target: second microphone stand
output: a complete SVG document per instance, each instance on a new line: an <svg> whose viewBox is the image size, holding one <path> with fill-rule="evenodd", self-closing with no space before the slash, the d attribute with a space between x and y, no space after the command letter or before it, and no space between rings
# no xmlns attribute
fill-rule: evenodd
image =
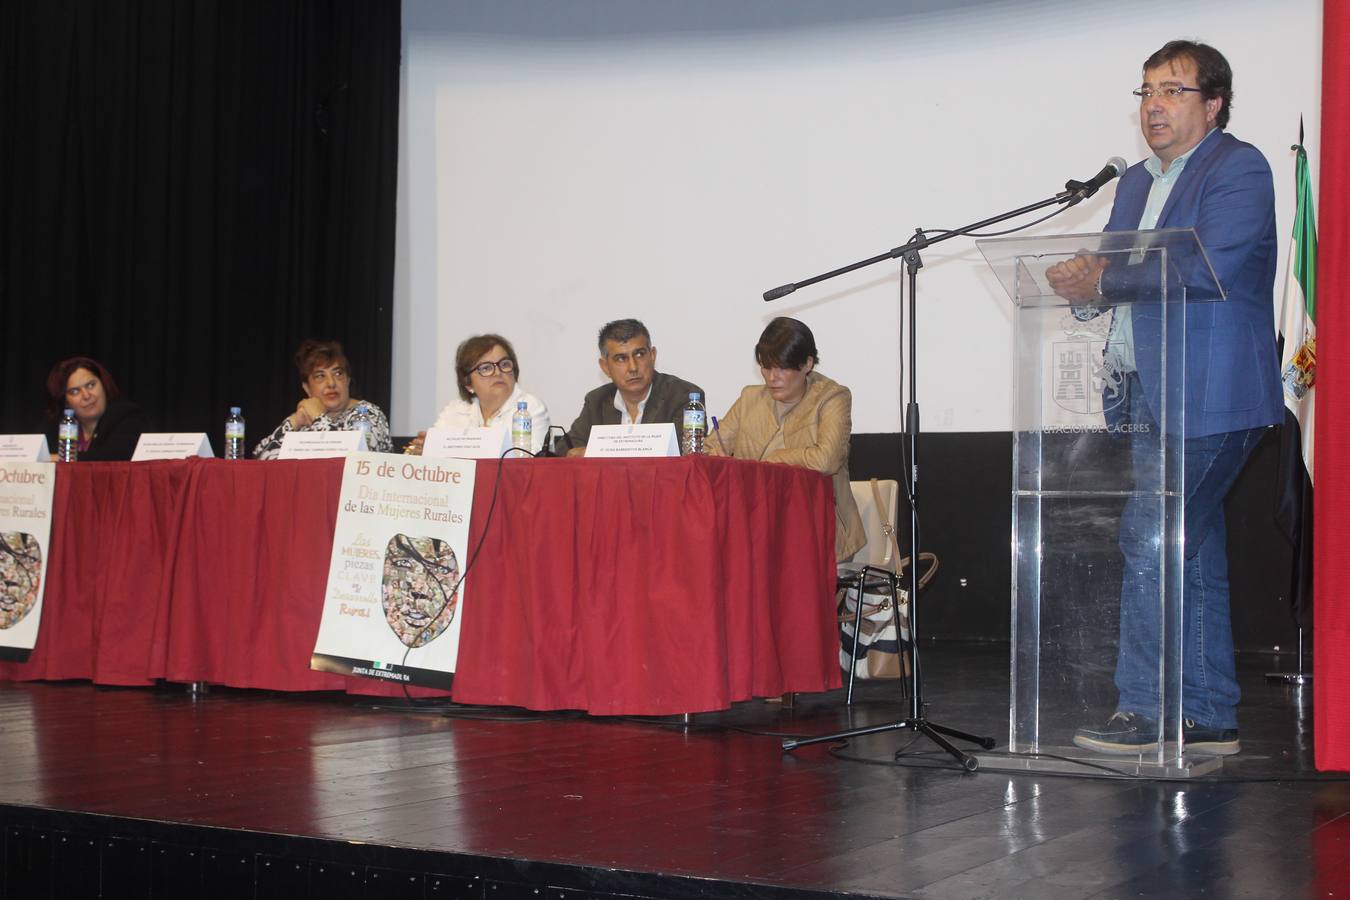
<svg viewBox="0 0 1350 900"><path fill-rule="evenodd" d="M889 259L903 259L908 279L908 314L909 336L907 374L910 387L905 419L905 441L909 459L901 458L901 480L907 485L910 515L909 631L912 658L909 713L905 718L879 725L852 729L813 737L782 740L783 751L791 751L801 746L897 730L909 730L928 738L957 760L965 771L975 772L979 761L953 744L948 738L974 743L987 750L996 746L993 738L979 736L927 720L920 659L918 614L919 566L918 439L921 432L917 388L917 274L923 263L919 252L935 243L972 233L986 227L1056 204L1074 205L1094 193L1099 185L1072 181L1066 184L1066 190L1042 201L953 230L945 230L930 239L921 228L910 241L883 254L824 273L802 282L783 285L764 293L765 302L775 300L796 290Z"/></svg>

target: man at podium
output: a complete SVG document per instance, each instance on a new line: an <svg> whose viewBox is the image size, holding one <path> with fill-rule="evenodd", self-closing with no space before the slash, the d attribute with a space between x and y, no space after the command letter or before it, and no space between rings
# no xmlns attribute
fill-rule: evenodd
<svg viewBox="0 0 1350 900"><path fill-rule="evenodd" d="M1274 330L1274 286L1277 252L1273 183L1269 164L1259 150L1226 132L1233 99L1231 66L1216 48L1190 41L1170 41L1145 61L1138 96L1140 127L1153 156L1129 168L1121 179L1106 231L1194 228L1227 299L1188 305L1185 326L1184 516L1181 726L1186 750L1206 755L1229 755L1239 752L1236 707L1239 699L1230 626L1224 500L1262 432L1282 419ZM1157 611L1158 562L1156 545L1156 514L1137 493L1122 513L1120 541L1126 570L1122 586L1120 640L1115 680L1120 695L1115 712L1104 722L1077 729L1076 745L1100 752L1134 754L1156 751L1164 731L1153 718L1161 707L1157 662L1161 623ZM1137 482L1143 475L1143 459L1157 459L1161 391L1158 357L1160 318L1132 314L1131 307L1111 305L1131 298L1143 265L1082 253L1047 270L1047 278L1059 296L1113 316L1102 364L1118 423L1128 424Z"/></svg>

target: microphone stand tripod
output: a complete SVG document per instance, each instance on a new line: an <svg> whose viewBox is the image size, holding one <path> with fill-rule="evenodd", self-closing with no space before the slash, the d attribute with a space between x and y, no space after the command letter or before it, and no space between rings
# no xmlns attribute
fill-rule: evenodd
<svg viewBox="0 0 1350 900"><path fill-rule="evenodd" d="M801 746L896 730L909 730L927 737L958 761L967 772L975 772L979 761L955 746L948 737L976 744L987 750L995 746L994 738L978 736L929 721L926 716L918 628L919 564L918 440L920 433L920 415L917 400L917 274L923 263L919 252L933 244L963 235L1056 204L1074 205L1094 193L1097 187L1088 183L1069 181L1064 191L1044 200L956 229L942 232L931 238L921 229L906 243L887 252L796 283L790 283L767 291L763 296L766 302L776 300L801 288L889 259L903 259L908 277L908 310L909 340L907 369L909 393L905 419L905 440L908 450L909 473L905 473L905 453L901 459L901 476L908 484L910 519L909 628L912 659L908 716L901 720L812 737L782 740L782 750L791 751Z"/></svg>

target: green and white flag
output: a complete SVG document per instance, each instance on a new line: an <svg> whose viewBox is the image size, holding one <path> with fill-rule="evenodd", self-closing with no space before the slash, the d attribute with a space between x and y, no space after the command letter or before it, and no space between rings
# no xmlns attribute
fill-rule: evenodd
<svg viewBox="0 0 1350 900"><path fill-rule="evenodd" d="M1313 438L1316 360L1315 324L1317 240L1312 187L1306 150L1300 145L1295 145L1297 207L1281 313L1277 328L1283 340L1280 369L1285 405L1299 425L1304 465L1310 482L1313 474Z"/></svg>
<svg viewBox="0 0 1350 900"><path fill-rule="evenodd" d="M1297 204L1282 308L1276 324L1281 338L1280 376L1286 410L1280 436L1279 483L1276 504L1276 522L1290 542L1294 555L1289 590L1292 614L1300 627L1310 626L1313 603L1313 516L1314 415L1316 368L1315 328L1317 241L1311 178L1300 126L1300 143L1292 148L1296 153L1296 186Z"/></svg>

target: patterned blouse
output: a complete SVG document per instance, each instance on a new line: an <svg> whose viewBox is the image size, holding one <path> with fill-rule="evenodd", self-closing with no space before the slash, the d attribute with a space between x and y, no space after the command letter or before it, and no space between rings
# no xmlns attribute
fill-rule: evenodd
<svg viewBox="0 0 1350 900"><path fill-rule="evenodd" d="M292 431L342 431L355 430L352 421L358 408L359 403L338 414L327 413L317 418L308 426L298 429L293 427L289 416L269 435L260 442L253 452L254 458L264 460L277 458L284 435ZM387 417L378 406L367 401L362 401L367 405L371 424L371 431L369 436L370 450L378 452L390 452L392 445Z"/></svg>

